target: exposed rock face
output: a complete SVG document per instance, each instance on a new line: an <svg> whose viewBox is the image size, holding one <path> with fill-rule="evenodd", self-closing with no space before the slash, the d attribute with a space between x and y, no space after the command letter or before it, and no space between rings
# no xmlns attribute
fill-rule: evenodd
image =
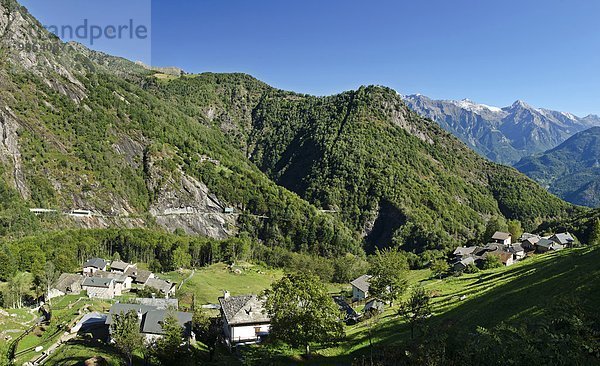
<svg viewBox="0 0 600 366"><path fill-rule="evenodd" d="M182 171L179 165L175 171L169 171L161 166L160 161L172 158L163 152L160 156L148 154L145 159L145 168L147 176L147 184L150 191L154 193L154 199L149 211L159 225L169 229L180 228L191 234L199 234L217 238L226 238L235 232L236 219L234 215L224 213L225 206L212 195L206 185Z"/></svg>
<svg viewBox="0 0 600 366"><path fill-rule="evenodd" d="M42 78L48 86L77 102L79 102L85 98L85 88L73 72L65 66L70 64L68 52L65 45L56 37L46 31L37 20L30 15L25 8L19 5L14 0L6 0L0 6L0 45L3 50L8 51L6 55L14 64Z"/></svg>
<svg viewBox="0 0 600 366"><path fill-rule="evenodd" d="M30 191L26 184L25 177L23 170L21 154L19 149L17 131L19 127L16 117L8 107L0 108L0 159L5 166L12 167L11 185L17 189L23 198L28 199L30 198Z"/></svg>

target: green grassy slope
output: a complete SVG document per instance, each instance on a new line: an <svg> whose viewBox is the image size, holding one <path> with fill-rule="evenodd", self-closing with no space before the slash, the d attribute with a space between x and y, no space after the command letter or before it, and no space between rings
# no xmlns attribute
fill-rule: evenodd
<svg viewBox="0 0 600 366"><path fill-rule="evenodd" d="M597 280L600 275L600 248L583 248L563 251L531 258L512 266L440 280L427 278L422 274L412 279L412 285L420 283L435 296L432 301L434 315L427 324L432 328L447 331L451 336L474 331L477 326L491 328L503 322L517 324L534 320L555 304L561 297L570 296L577 298L587 312L594 314L600 306L600 281ZM326 348L319 351L320 356L314 362L318 364L342 364L369 352L367 325L360 323L347 329L348 340L336 348ZM373 332L377 347L388 345L402 344L410 339L410 331L406 324L395 314L396 309L386 311Z"/></svg>

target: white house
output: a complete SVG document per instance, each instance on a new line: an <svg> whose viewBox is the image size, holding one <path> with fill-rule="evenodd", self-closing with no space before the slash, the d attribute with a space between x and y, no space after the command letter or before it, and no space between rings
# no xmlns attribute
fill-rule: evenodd
<svg viewBox="0 0 600 366"><path fill-rule="evenodd" d="M95 272L100 270L102 271L106 271L107 266L107 262L103 259L99 258L93 258L86 261L83 265L83 274L89 276L93 275Z"/></svg>
<svg viewBox="0 0 600 366"><path fill-rule="evenodd" d="M121 296L122 292L126 292L131 290L132 286L133 280L132 278L124 274L120 273L109 272L103 271L96 271L92 277L105 278L109 278L114 280L115 284L115 296Z"/></svg>
<svg viewBox="0 0 600 366"><path fill-rule="evenodd" d="M510 245L512 241L512 237L510 233L500 232L495 232L493 236L492 237L493 242L499 244Z"/></svg>
<svg viewBox="0 0 600 366"><path fill-rule="evenodd" d="M372 277L371 275L362 275L351 282L352 288L352 301L358 301L363 300L369 297L369 293L370 281Z"/></svg>
<svg viewBox="0 0 600 366"><path fill-rule="evenodd" d="M84 279L82 285L82 289L87 292L89 298L112 299L116 296L115 281L110 278L88 277Z"/></svg>
<svg viewBox="0 0 600 366"><path fill-rule="evenodd" d="M239 344L247 344L260 342L261 338L269 334L270 326L270 319L264 308L264 300L260 299L255 295L231 296L226 291L224 296L219 298L223 322L223 326L226 342L230 347Z"/></svg>

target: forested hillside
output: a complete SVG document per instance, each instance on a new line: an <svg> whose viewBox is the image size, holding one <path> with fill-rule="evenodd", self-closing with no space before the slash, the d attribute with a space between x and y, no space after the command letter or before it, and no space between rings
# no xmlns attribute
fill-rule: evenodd
<svg viewBox="0 0 600 366"><path fill-rule="evenodd" d="M502 215L508 218L521 220L531 230L545 219L562 216L574 208L547 193L542 188L513 169L490 163L481 158L435 124L408 110L398 95L391 89L373 86L328 97L316 97L275 90L246 75L226 75L205 74L155 82L157 94L199 118L207 118L234 140L252 162L279 184L295 192L318 207L336 212L351 228L365 236L367 249L393 244L402 245L408 250L446 249L459 242L477 238L489 217Z"/></svg>
<svg viewBox="0 0 600 366"><path fill-rule="evenodd" d="M600 127L594 127L576 134L560 145L541 154L525 158L518 162L515 167L548 188L550 192L572 203L592 207L600 207Z"/></svg>
<svg viewBox="0 0 600 366"><path fill-rule="evenodd" d="M38 22L12 0L3 0L0 70L0 125L5 136L0 151L7 199L2 216L5 233L18 236L45 229L69 226L88 227L145 227L184 231L223 239L244 232L272 248L276 247L328 256L362 252L361 243L367 250L396 244L410 251L443 250L479 238L488 220L496 215L519 220L531 231L544 220L562 218L577 209L551 195L516 170L486 162L436 124L408 110L397 93L388 88L372 86L328 97L316 97L278 90L244 74L167 75L118 58L94 52L76 44L64 44L44 30ZM96 215L92 219L67 220L62 217L35 219L26 209L33 207L55 208L62 211L80 208L92 210ZM26 43L35 46L21 50L15 46ZM225 208L233 208L234 214L223 213Z"/></svg>

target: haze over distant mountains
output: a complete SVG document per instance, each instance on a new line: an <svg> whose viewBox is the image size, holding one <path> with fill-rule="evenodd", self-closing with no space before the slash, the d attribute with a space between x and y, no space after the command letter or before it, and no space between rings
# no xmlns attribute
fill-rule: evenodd
<svg viewBox="0 0 600 366"><path fill-rule="evenodd" d="M533 107L522 101L518 100L510 106L500 108L476 103L467 99L461 101L447 100L433 100L425 96L417 95L402 96L407 105L413 110L419 114L435 121L443 128L456 136L477 152L495 162L512 165L524 157L544 152L557 146L575 134L595 126L600 126L600 117L592 114L582 118L569 113Z"/></svg>
<svg viewBox="0 0 600 366"><path fill-rule="evenodd" d="M600 127L594 127L573 136L557 147L542 154L530 157L523 158L515 167L548 188L551 192L568 201L576 204L594 207L600 206Z"/></svg>

